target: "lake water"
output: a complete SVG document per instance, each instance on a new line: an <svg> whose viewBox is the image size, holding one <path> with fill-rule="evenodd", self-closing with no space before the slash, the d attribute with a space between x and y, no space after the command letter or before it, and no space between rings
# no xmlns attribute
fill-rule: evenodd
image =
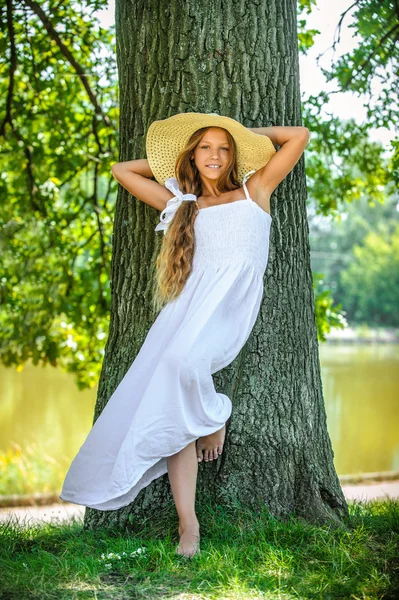
<svg viewBox="0 0 399 600"><path fill-rule="evenodd" d="M366 472L399 470L399 344L333 344L320 344L320 353L323 387L329 431L334 451L334 462L339 475ZM5 451L13 440L23 448L33 443L47 454L67 464L75 455L92 426L96 389L80 391L76 387L73 376L53 368L28 365L20 372L1 366L0 395L0 449Z"/></svg>

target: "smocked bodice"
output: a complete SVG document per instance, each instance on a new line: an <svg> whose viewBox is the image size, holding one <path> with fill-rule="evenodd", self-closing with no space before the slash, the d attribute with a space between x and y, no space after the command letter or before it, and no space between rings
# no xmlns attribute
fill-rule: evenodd
<svg viewBox="0 0 399 600"><path fill-rule="evenodd" d="M194 222L195 247L192 267L192 271L223 267L251 266L262 275L265 271L268 260L270 227L272 220L272 216L263 209L250 197L246 184L247 179L256 170L252 170L244 176L243 183L245 198L227 203L219 204L199 209ZM162 230L166 233L170 223L177 209L183 201L196 201L197 197L191 193L184 194L180 189L176 178L168 178L164 185L175 194L168 202L160 217L160 222L154 231Z"/></svg>
<svg viewBox="0 0 399 600"><path fill-rule="evenodd" d="M195 249L192 268L196 270L213 266L217 267L231 265L251 265L262 274L266 268L268 259L270 229L272 217L250 198L208 207L199 210L194 223L195 243Z"/></svg>

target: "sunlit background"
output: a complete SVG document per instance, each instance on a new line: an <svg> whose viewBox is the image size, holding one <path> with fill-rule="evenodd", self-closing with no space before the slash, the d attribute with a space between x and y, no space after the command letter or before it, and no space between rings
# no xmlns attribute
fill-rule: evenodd
<svg viewBox="0 0 399 600"><path fill-rule="evenodd" d="M366 326L360 329L349 322L349 333L333 331L327 336L327 342L319 344L324 396L330 434L335 455L335 466L339 475L399 471L399 347L397 330L386 324L381 327ZM34 366L29 363L22 371L0 366L1 422L0 445L3 473L8 472L1 480L0 494L43 492L55 492L59 489L67 467L83 442L92 424L97 387L82 391L78 391L74 375L65 373L59 368ZM309 26L321 32L307 56L300 57L301 88L304 95L315 94L322 89L333 92L335 85L326 82L315 57L324 52L319 64L328 68L333 55L331 48L340 14L349 6L347 1L340 0L335 2L320 2L308 19ZM312 269L325 274L327 288L337 289L337 260L342 256L343 266L350 257L335 240L330 218L315 214L309 206ZM327 111L343 119L353 118L363 123L366 116L362 98L349 93L338 93L333 95ZM343 54L354 47L349 16L343 24L340 41L334 56ZM384 128L370 129L371 138L387 145L394 136L394 131ZM109 9L98 13L103 26L113 25L114 19L114 5L110 2ZM332 240L327 247L322 227L327 227ZM347 219L355 218L353 206L343 217Z"/></svg>

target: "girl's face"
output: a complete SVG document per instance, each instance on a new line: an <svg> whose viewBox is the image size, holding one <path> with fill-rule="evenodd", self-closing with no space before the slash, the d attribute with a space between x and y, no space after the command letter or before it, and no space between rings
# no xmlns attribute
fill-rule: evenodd
<svg viewBox="0 0 399 600"><path fill-rule="evenodd" d="M195 164L202 178L215 181L226 168L229 161L229 154L231 150L227 138L225 130L217 127L212 127L205 133L196 147L193 152Z"/></svg>

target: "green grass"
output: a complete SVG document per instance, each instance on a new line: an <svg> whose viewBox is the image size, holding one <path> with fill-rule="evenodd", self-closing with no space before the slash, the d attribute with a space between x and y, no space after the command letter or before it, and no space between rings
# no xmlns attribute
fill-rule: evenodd
<svg viewBox="0 0 399 600"><path fill-rule="evenodd" d="M174 553L177 541L177 520L172 506L169 513L147 522L137 536L131 527L124 533L103 529L96 531L84 530L80 521L60 524L48 523L33 526L14 519L0 525L0 598L6 600L90 599L103 600L157 600L288 599L374 599L397 600L399 596L399 502L389 499L385 501L357 501L349 503L350 515L343 529L312 525L301 519L276 520L265 510L263 514L251 512L243 507L230 508L197 504L197 510L201 525L201 554L189 560ZM140 548L145 550L131 555Z"/></svg>

